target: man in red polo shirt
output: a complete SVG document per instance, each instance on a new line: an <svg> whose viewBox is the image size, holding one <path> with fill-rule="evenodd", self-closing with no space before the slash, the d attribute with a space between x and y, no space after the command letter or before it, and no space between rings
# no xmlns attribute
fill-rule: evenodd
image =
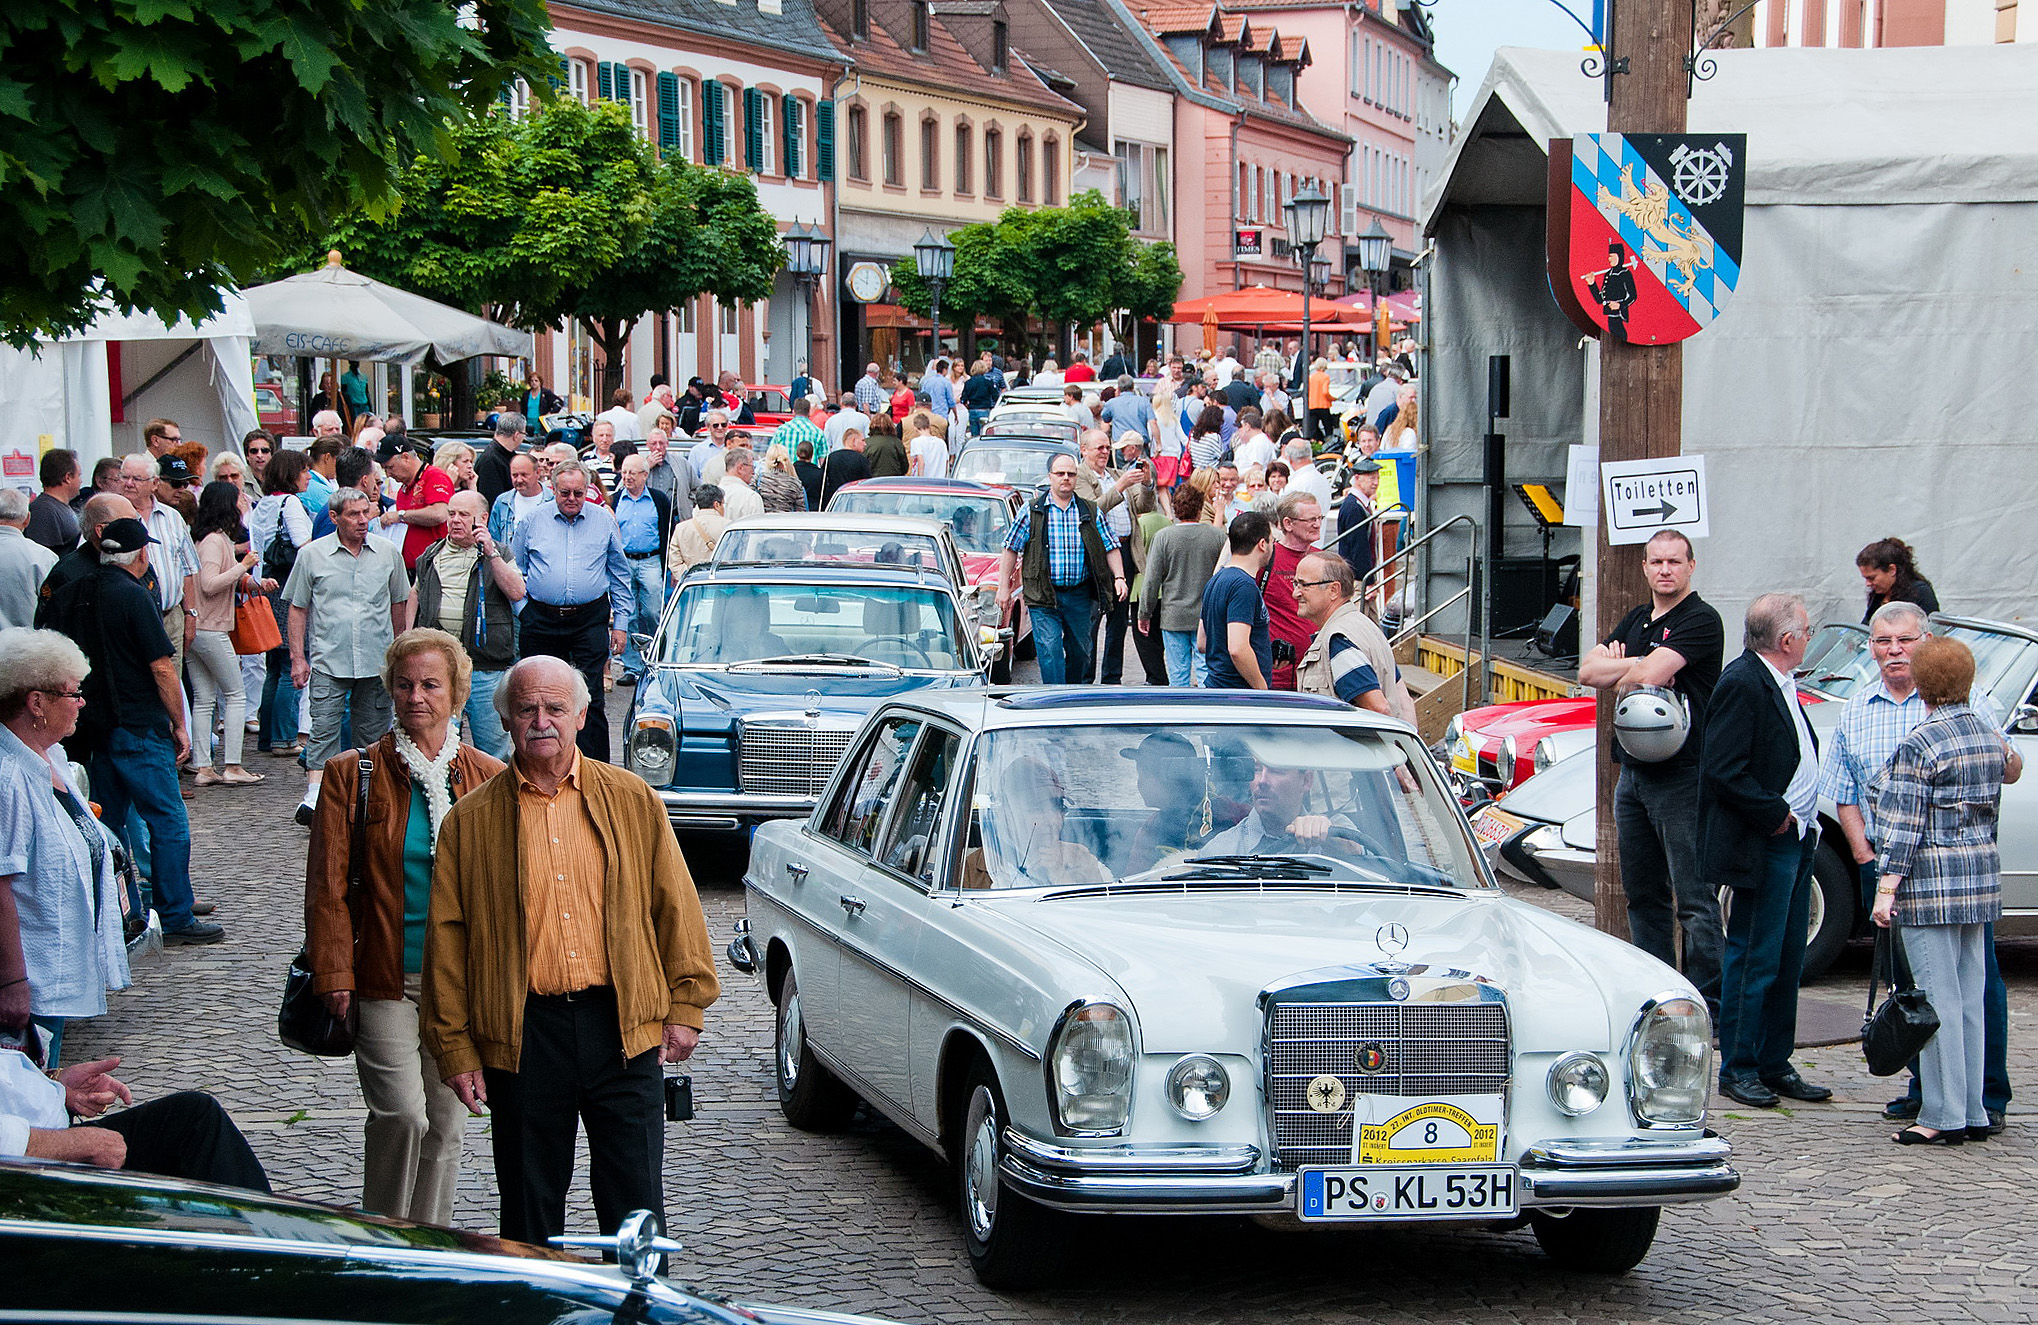
<svg viewBox="0 0 2038 1325"><path fill-rule="evenodd" d="M1322 507L1315 494L1291 489L1283 495L1274 512L1274 544L1264 587L1275 661L1269 683L1272 690L1296 690L1296 664L1315 638L1316 625L1300 615L1293 591L1293 578L1303 558L1311 554L1322 530ZM1292 647L1292 653L1282 648L1283 642Z"/></svg>
<svg viewBox="0 0 2038 1325"><path fill-rule="evenodd" d="M456 488L451 476L428 462L420 444L398 436L385 437L377 456L387 473L401 485L394 508L379 518L386 535L397 524L405 525L401 550L406 568L414 570L419 555L445 535L450 500Z"/></svg>

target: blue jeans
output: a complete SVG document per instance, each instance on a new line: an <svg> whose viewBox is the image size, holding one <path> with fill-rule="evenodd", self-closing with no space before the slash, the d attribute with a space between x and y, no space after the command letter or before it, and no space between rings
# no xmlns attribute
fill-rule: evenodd
<svg viewBox="0 0 2038 1325"><path fill-rule="evenodd" d="M968 430L971 437L981 436L983 426L989 415L990 410L969 409L967 413L968 417Z"/></svg>
<svg viewBox="0 0 2038 1325"><path fill-rule="evenodd" d="M1089 582L1069 588L1055 587L1056 603L1051 607L1027 604L1032 623L1042 684L1087 683L1090 677L1096 618L1094 591Z"/></svg>
<svg viewBox="0 0 2038 1325"><path fill-rule="evenodd" d="M151 893L166 933L182 930L193 924L189 824L179 788L174 748L168 735L117 727L110 735L106 748L94 754L91 763L92 790L102 806L102 821L110 826L126 824L130 808L138 814L147 828L151 852Z"/></svg>
<svg viewBox="0 0 2038 1325"><path fill-rule="evenodd" d="M259 727L257 749L266 752L278 744L288 744L297 739L301 691L291 682L289 654L286 648L269 651L265 660L266 672L257 712Z"/></svg>
<svg viewBox="0 0 2038 1325"><path fill-rule="evenodd" d="M1194 684L1193 667L1199 659L1195 647L1196 631L1161 631L1169 686L1188 687Z"/></svg>
<svg viewBox="0 0 2038 1325"><path fill-rule="evenodd" d="M632 592L633 602L622 663L624 674L639 677L646 669L646 661L639 650L633 635L654 633L665 602L665 570L661 557L647 557L642 559L630 559L627 563Z"/></svg>
<svg viewBox="0 0 2038 1325"><path fill-rule="evenodd" d="M508 761L511 751L511 743L494 706L494 695L507 670L486 671L477 669L472 674L470 696L464 710L468 744L501 760Z"/></svg>
<svg viewBox="0 0 2038 1325"><path fill-rule="evenodd" d="M1719 1029L1721 1079L1778 1078L1790 1072L1814 858L1819 837L1815 831L1801 838L1790 832L1769 841L1760 885L1735 891L1727 924Z"/></svg>

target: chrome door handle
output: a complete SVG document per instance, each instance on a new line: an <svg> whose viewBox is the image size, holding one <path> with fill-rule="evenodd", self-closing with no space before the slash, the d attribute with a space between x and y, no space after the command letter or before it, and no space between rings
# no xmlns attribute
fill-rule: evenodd
<svg viewBox="0 0 2038 1325"><path fill-rule="evenodd" d="M845 894L838 898L847 915L853 917L860 916L866 908L866 903L864 899L854 897Z"/></svg>
<svg viewBox="0 0 2038 1325"><path fill-rule="evenodd" d="M803 865L794 863L786 863L784 867L786 873L791 876L795 883L803 883L809 872L809 868Z"/></svg>

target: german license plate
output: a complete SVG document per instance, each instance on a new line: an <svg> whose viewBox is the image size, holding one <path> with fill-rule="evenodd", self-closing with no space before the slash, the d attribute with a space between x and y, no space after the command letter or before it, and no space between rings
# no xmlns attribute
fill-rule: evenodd
<svg viewBox="0 0 2038 1325"><path fill-rule="evenodd" d="M1507 1165L1455 1166L1424 1164L1400 1166L1326 1167L1301 1169L1297 1216L1305 1221L1488 1219L1511 1217L1517 1213L1516 1169Z"/></svg>
<svg viewBox="0 0 2038 1325"><path fill-rule="evenodd" d="M1472 819L1475 833L1482 841L1499 846L1524 826L1525 821L1504 811L1489 808L1482 811Z"/></svg>

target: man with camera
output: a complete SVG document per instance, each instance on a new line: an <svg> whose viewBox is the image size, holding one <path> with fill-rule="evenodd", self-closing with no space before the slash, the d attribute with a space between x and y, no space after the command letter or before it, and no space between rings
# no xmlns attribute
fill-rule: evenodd
<svg viewBox="0 0 2038 1325"><path fill-rule="evenodd" d="M1698 866L1699 763L1707 708L1722 667L1724 631L1719 613L1690 588L1696 561L1689 538L1668 528L1655 534L1646 544L1644 569L1652 600L1631 610L1608 637L1580 659L1579 682L1623 696L1641 686L1671 690L1688 714L1687 734L1679 747L1662 758L1653 750L1638 754L1617 741L1613 754L1621 769L1614 799L1619 855L1632 943L1665 963L1677 966L1677 932L1683 930L1683 971L1718 1018L1724 933L1717 896Z"/></svg>

